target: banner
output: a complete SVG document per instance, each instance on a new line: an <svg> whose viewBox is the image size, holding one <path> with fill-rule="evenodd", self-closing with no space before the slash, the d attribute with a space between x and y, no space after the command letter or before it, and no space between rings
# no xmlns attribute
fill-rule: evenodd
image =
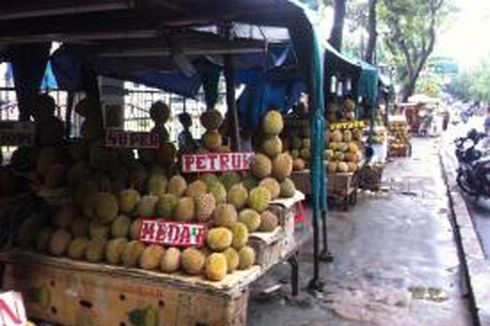
<svg viewBox="0 0 490 326"><path fill-rule="evenodd" d="M143 132L134 132L124 131L116 129L107 129L105 137L105 147L114 148L146 149L155 149L159 148L160 137L157 133Z"/></svg>
<svg viewBox="0 0 490 326"><path fill-rule="evenodd" d="M21 294L16 292L11 291L9 292L0 293L0 326L25 326L27 322L27 319L24 305Z"/></svg>
<svg viewBox="0 0 490 326"><path fill-rule="evenodd" d="M35 139L35 125L33 122L25 121L0 121L0 145L13 146L29 146L34 145Z"/></svg>
<svg viewBox="0 0 490 326"><path fill-rule="evenodd" d="M204 154L182 155L182 172L187 173L221 172L232 171L243 171L249 169L251 159L254 157L255 153L251 152L240 153L236 152L237 153L210 153Z"/></svg>
<svg viewBox="0 0 490 326"><path fill-rule="evenodd" d="M366 122L361 120L359 121L337 122L329 123L329 129L332 130L339 129L343 130L358 129L362 129L366 127Z"/></svg>
<svg viewBox="0 0 490 326"><path fill-rule="evenodd" d="M204 224L173 222L161 220L143 219L139 235L139 240L146 243L163 245L167 246L184 247L194 246L199 247L203 247L207 232L207 228Z"/></svg>

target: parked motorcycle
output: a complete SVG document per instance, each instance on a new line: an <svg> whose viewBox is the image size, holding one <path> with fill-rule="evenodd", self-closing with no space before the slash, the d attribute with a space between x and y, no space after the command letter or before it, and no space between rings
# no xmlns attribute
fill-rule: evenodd
<svg viewBox="0 0 490 326"><path fill-rule="evenodd" d="M457 173L457 184L466 193L477 198L481 196L490 197L490 156L477 146L486 135L473 129L469 131L466 137L459 138L455 141L456 145L456 156L460 164Z"/></svg>

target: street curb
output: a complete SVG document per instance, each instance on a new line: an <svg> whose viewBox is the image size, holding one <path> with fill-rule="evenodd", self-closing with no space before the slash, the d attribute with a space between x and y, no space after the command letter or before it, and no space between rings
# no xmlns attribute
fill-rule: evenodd
<svg viewBox="0 0 490 326"><path fill-rule="evenodd" d="M450 166L446 155L439 153L440 160L448 194L454 233L458 246L459 255L462 262L466 284L469 292L468 294L475 324L476 325L490 325L490 262L485 259L484 252L474 226L465 201L461 194L458 186L456 182L456 173L455 168Z"/></svg>

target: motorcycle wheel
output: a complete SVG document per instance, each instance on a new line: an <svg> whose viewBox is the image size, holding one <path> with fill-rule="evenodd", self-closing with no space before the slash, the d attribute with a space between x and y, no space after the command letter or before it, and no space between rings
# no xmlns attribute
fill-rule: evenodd
<svg viewBox="0 0 490 326"><path fill-rule="evenodd" d="M466 193L472 196L474 196L476 197L480 195L474 191L468 184L464 175L462 171L459 171L456 178L456 181L459 187Z"/></svg>

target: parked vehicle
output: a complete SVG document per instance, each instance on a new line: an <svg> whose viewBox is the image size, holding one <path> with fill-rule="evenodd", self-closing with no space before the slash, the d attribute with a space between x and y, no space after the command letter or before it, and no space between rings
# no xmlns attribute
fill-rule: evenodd
<svg viewBox="0 0 490 326"><path fill-rule="evenodd" d="M457 184L466 193L477 198L481 196L490 197L490 157L485 150L479 147L478 145L482 140L486 138L485 134L472 129L468 133L466 137L459 138L455 141L456 145L456 156L460 165L457 172Z"/></svg>

